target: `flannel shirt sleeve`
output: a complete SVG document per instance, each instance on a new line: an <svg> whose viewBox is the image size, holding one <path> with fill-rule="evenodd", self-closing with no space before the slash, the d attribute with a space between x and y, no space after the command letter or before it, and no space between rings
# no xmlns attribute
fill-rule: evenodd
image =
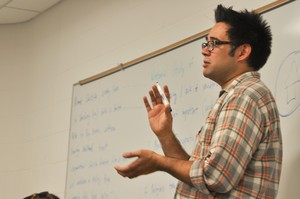
<svg viewBox="0 0 300 199"><path fill-rule="evenodd" d="M196 159L191 167L190 174L191 180L195 188L204 194L221 193L225 193L231 190L237 185L244 174L246 168L251 159L253 154L258 146L262 136L263 129L262 125L264 119L257 103L247 95L238 94L230 97L216 117L213 134L209 146L209 152L205 157Z"/></svg>

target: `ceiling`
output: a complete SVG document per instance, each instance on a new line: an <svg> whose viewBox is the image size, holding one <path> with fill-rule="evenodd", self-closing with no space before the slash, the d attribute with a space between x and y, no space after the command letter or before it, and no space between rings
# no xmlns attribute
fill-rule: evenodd
<svg viewBox="0 0 300 199"><path fill-rule="evenodd" d="M9 24L20 23L28 21L32 19L45 11L49 8L62 1L63 0L0 0L0 24Z"/></svg>

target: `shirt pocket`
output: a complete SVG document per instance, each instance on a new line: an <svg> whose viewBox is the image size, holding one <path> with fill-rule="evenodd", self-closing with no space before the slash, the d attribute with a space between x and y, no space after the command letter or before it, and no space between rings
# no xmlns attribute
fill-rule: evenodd
<svg viewBox="0 0 300 199"><path fill-rule="evenodd" d="M202 129L199 135L199 139L201 143L210 144L211 142L212 137L214 132L217 121L217 118L212 116L209 116L206 120L205 124Z"/></svg>
<svg viewBox="0 0 300 199"><path fill-rule="evenodd" d="M215 127L217 122L217 118L215 114L210 114L209 118L208 116L205 123L205 124L202 129L200 133L198 135L199 144L201 145L201 151L200 153L202 157L206 157L209 152L209 149L213 138Z"/></svg>

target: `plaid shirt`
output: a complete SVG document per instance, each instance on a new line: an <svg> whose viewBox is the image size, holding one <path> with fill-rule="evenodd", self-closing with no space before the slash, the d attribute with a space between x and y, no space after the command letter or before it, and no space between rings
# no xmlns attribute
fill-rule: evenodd
<svg viewBox="0 0 300 199"><path fill-rule="evenodd" d="M260 80L260 76L258 72L247 72L235 79L228 87L224 89L225 92L219 97L215 105L209 114L203 127L197 135L197 143L190 160L194 161L190 171L190 177L194 186L190 186L182 182L178 183L175 198L228 198L232 199L237 198L275 198L278 190L281 171L282 159L282 141L278 111L272 94Z"/></svg>

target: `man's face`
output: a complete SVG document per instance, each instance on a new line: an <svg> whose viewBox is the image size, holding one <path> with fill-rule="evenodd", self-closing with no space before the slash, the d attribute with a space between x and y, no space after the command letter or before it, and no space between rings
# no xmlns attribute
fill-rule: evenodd
<svg viewBox="0 0 300 199"><path fill-rule="evenodd" d="M237 68L236 64L237 65L236 61L234 57L229 55L231 48L231 44L222 44L214 46L213 50L209 51L208 47L203 48L202 53L204 57L203 62L203 75L219 84L222 87L226 85L232 78L235 74ZM227 31L229 27L226 23L217 23L212 28L209 33L207 37L207 41L223 41L230 42L229 37L228 39Z"/></svg>

